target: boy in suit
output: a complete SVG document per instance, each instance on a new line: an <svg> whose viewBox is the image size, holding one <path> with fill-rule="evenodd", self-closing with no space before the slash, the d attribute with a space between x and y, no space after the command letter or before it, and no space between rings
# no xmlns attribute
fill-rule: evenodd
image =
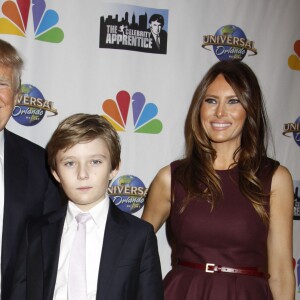
<svg viewBox="0 0 300 300"><path fill-rule="evenodd" d="M23 250L20 254L14 283L12 300L51 300L67 299L90 300L113 300L124 299L133 300L138 299L163 300L163 293L161 271L156 239L152 226L136 217L121 211L108 199L107 190L110 181L118 173L121 149L118 135L109 122L99 115L75 114L62 121L48 143L48 162L55 178L60 184L69 200L64 209L44 216L28 225Z"/></svg>

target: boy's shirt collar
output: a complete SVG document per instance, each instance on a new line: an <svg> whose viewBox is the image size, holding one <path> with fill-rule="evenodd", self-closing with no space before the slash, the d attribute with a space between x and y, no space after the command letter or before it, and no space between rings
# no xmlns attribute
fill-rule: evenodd
<svg viewBox="0 0 300 300"><path fill-rule="evenodd" d="M76 222L75 218L77 214L82 213L90 213L97 227L100 228L103 223L104 219L106 223L107 213L108 215L109 205L111 200L109 198L107 194L106 197L100 202L98 204L88 211L83 211L78 208L72 201L68 200L68 205L66 217L66 223L67 227L69 227L76 223Z"/></svg>

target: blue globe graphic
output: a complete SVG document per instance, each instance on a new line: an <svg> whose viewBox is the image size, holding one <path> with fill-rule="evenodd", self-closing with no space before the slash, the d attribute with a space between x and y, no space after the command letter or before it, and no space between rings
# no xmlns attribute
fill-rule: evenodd
<svg viewBox="0 0 300 300"><path fill-rule="evenodd" d="M43 108L39 108L28 106L23 104L19 105L17 103L13 111L12 116L15 120L17 122L22 125L27 126L33 126L39 123L43 118L45 114L45 110L41 109ZM24 97L28 99L29 103L31 99L40 99L44 100L44 96L42 94L39 89L38 89L34 86L29 84L25 84L21 86L21 90L20 97L24 98Z"/></svg>
<svg viewBox="0 0 300 300"><path fill-rule="evenodd" d="M294 139L298 146L300 146L300 132L293 132L293 135ZM295 123L299 124L300 122L300 117L298 117L295 122Z"/></svg>
<svg viewBox="0 0 300 300"><path fill-rule="evenodd" d="M117 178L110 186L110 190L115 191L114 187L117 187L118 192L113 192L109 194L111 199L118 208L125 212L131 213L131 214L136 212L141 209L144 205L144 192L146 188L144 184L138 177L131 175L125 175Z"/></svg>
<svg viewBox="0 0 300 300"><path fill-rule="evenodd" d="M238 60L242 60L245 56L247 52L247 50L243 48L231 46L223 45L213 45L213 49L215 54L220 61L237 59ZM225 25L218 29L216 33L215 32L215 36L223 35L241 38L247 39L245 33L238 27L234 25Z"/></svg>

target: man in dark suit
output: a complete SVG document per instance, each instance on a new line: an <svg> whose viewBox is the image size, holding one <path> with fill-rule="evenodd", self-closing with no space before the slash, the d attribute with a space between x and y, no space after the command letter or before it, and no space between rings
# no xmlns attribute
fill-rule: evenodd
<svg viewBox="0 0 300 300"><path fill-rule="evenodd" d="M0 179L0 224L1 244L1 299L5 300L9 299L19 244L24 232L26 222L31 218L40 216L61 206L58 189L52 178L47 166L46 152L43 148L5 129L7 123L15 106L21 82L20 78L23 62L21 58L14 47L5 41L0 40Z"/></svg>
<svg viewBox="0 0 300 300"><path fill-rule="evenodd" d="M62 299L119 300L123 299L138 300L163 300L162 278L156 238L152 225L134 216L119 210L108 197L107 190L109 183L119 170L121 148L118 135L110 123L104 118L98 115L80 114L75 114L62 121L54 133L48 144L48 159L53 175L60 184L69 200L66 207L30 223L27 228L23 246L19 258L13 288L12 300L55 300Z"/></svg>
<svg viewBox="0 0 300 300"><path fill-rule="evenodd" d="M158 53L165 54L167 53L167 33L166 31L162 29L164 25L164 19L162 15L158 14L154 14L150 17L149 22L149 27L148 31L152 32L151 33L152 45L152 49L154 53Z"/></svg>

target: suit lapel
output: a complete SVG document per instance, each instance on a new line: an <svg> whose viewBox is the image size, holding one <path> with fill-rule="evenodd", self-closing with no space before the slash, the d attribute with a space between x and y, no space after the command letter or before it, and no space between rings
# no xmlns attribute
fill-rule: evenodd
<svg viewBox="0 0 300 300"><path fill-rule="evenodd" d="M48 219L48 223L42 229L42 240L43 262L43 271L44 275L43 279L44 283L44 295L43 299L52 300L55 287L60 249L60 245L63 228L66 212L67 205L64 208L50 215Z"/></svg>
<svg viewBox="0 0 300 300"><path fill-rule="evenodd" d="M26 190L27 184L28 167L28 163L27 159L22 156L21 149L17 148L14 142L14 136L10 132L5 129L4 160L4 168L5 178L9 178L9 180L5 180L5 196L8 197L9 201L14 201L14 199L22 199L27 192ZM15 172L17 168L18 172Z"/></svg>
<svg viewBox="0 0 300 300"><path fill-rule="evenodd" d="M2 277L5 277L5 273L9 266L10 256L14 247L15 240L10 237L15 236L20 236L19 231L25 228L20 228L19 224L24 222L23 217L24 201L18 202L18 199L24 200L24 195L28 194L26 189L28 177L28 162L22 155L21 150L16 148L13 142L13 137L10 132L5 129L4 156L4 179L5 193L3 226L2 237L2 244L1 263ZM18 172L14 172L17 168Z"/></svg>
<svg viewBox="0 0 300 300"><path fill-rule="evenodd" d="M107 299L107 294L109 290L110 286L110 282L112 281L113 271L122 253L121 248L122 250L122 245L126 238L126 232L123 227L126 226L126 221L121 211L110 201L110 206L107 219L104 236L101 258L99 270L98 279L97 293L96 300L103 300Z"/></svg>

